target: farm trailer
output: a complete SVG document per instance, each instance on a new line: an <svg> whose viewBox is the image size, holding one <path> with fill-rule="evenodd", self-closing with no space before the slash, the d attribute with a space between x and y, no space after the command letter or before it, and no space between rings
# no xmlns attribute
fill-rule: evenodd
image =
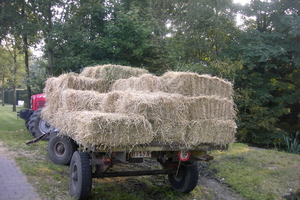
<svg viewBox="0 0 300 200"><path fill-rule="evenodd" d="M73 198L80 199L86 199L90 194L92 186L92 178L116 177L166 174L170 184L175 191L186 193L191 192L197 185L199 175L197 161L209 161L213 159L213 157L208 155L207 151L219 149L219 150L228 148L224 146L216 146L208 144L204 144L188 149L183 149L180 144L168 144L157 142L153 142L148 145L139 145L132 148L115 148L105 149L95 146L88 147L78 146L74 140L65 136L61 136L54 134L57 136L52 136L49 141L48 148L49 155L52 161L58 164L70 164L70 172L69 176L70 180L70 191ZM133 171L127 171L111 172L110 169L115 165L122 163L129 163L131 164L144 162L144 159L155 159L161 165L161 169L157 170Z"/></svg>

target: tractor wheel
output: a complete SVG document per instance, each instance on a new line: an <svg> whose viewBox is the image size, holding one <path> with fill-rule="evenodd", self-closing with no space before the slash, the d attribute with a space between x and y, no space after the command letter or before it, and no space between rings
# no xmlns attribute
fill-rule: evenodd
<svg viewBox="0 0 300 200"><path fill-rule="evenodd" d="M187 162L183 162L181 163L177 173L168 174L168 178L171 185L174 190L183 193L188 193L192 191L196 186L198 182L199 174L198 168L196 162L193 162L189 161Z"/></svg>
<svg viewBox="0 0 300 200"><path fill-rule="evenodd" d="M26 125L27 126L29 131L33 136L35 139L43 134L48 133L51 126L46 122L42 119L41 118L41 109L37 109L39 110L34 111L32 115L30 117ZM48 136L44 139L49 140L50 138L50 136Z"/></svg>
<svg viewBox="0 0 300 200"><path fill-rule="evenodd" d="M48 143L48 154L50 158L55 164L68 165L70 162L73 154L77 149L78 147L76 143L70 138L62 136L55 136L51 137Z"/></svg>
<svg viewBox="0 0 300 200"><path fill-rule="evenodd" d="M73 155L71 160L70 167L70 187L71 195L76 199L87 199L91 191L92 185L92 168L90 164L89 156L86 152L82 152L76 151Z"/></svg>
<svg viewBox="0 0 300 200"><path fill-rule="evenodd" d="M29 120L27 120L26 122L25 120L25 125L28 131L30 131L29 128Z"/></svg>

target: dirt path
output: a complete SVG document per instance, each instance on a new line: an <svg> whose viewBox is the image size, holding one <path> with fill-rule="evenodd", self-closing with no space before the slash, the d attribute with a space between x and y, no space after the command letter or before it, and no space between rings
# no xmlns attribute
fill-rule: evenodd
<svg viewBox="0 0 300 200"><path fill-rule="evenodd" d="M213 198L213 200L246 200L235 193L227 186L221 183L216 180L204 176L200 176L199 179L199 184L213 192L213 194L211 194Z"/></svg>

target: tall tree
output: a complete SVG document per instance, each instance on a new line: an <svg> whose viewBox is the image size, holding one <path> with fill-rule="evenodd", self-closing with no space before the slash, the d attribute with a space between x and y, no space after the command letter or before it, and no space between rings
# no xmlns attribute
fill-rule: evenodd
<svg viewBox="0 0 300 200"><path fill-rule="evenodd" d="M236 29L234 22L234 14L233 10L234 8L232 2L228 0L224 1L218 0L201 0L191 1L185 0L187 1L176 1L173 16L171 19L172 29L174 30L173 35L174 44L179 44L178 48L183 51L180 57L186 63L199 63L208 62L219 58L221 52L223 52L234 38Z"/></svg>
<svg viewBox="0 0 300 200"><path fill-rule="evenodd" d="M246 22L248 29L238 36L236 42L232 44L228 54L232 59L235 54L235 60L243 60L243 67L239 71L235 83L237 98L236 102L238 106L239 114L239 131L238 136L240 140L260 144L270 144L279 139L284 132L294 132L300 128L299 119L299 96L300 92L299 83L299 78L296 78L299 73L299 57L300 49L298 45L300 33L299 2L286 0L267 1L253 0L250 5L245 7L243 11L248 18Z"/></svg>
<svg viewBox="0 0 300 200"><path fill-rule="evenodd" d="M6 49L2 47L0 49L0 82L2 96L1 94L2 104L2 106L6 105L4 103L5 95L4 97L5 91L5 90L7 87L7 81L9 77L10 73L9 72L10 62L10 58L8 53Z"/></svg>
<svg viewBox="0 0 300 200"><path fill-rule="evenodd" d="M32 6L34 6L28 1L24 0L20 0L10 1L4 0L1 6L0 21L4 28L3 28L1 32L1 36L3 40L6 38L6 40L13 35L18 42L21 45L18 45L19 51L23 52L24 56L24 64L26 72L26 84L27 88L28 98L30 98L31 94L31 88L28 80L30 75L30 65L29 67L30 52L29 47L37 43L38 27L35 21L34 16L32 11L34 10Z"/></svg>
<svg viewBox="0 0 300 200"><path fill-rule="evenodd" d="M21 57L20 46L20 40L18 40L18 35L10 35L10 36L6 38L4 43L6 51L7 51L9 55L9 59L10 63L9 64L9 73L8 84L11 88L13 92L13 112L16 112L16 104L17 100L16 95L16 90L18 86L19 86L24 75L24 71L25 71L21 64L23 62ZM13 31L10 32L14 33Z"/></svg>

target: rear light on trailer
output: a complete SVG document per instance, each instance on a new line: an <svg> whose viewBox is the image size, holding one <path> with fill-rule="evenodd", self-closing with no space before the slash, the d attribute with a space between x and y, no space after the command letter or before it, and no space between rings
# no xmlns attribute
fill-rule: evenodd
<svg viewBox="0 0 300 200"><path fill-rule="evenodd" d="M102 159L102 163L105 165L110 165L111 163L111 158L107 157L105 157Z"/></svg>
<svg viewBox="0 0 300 200"><path fill-rule="evenodd" d="M178 153L178 157L181 161L185 161L189 160L191 154L190 151L181 151Z"/></svg>

